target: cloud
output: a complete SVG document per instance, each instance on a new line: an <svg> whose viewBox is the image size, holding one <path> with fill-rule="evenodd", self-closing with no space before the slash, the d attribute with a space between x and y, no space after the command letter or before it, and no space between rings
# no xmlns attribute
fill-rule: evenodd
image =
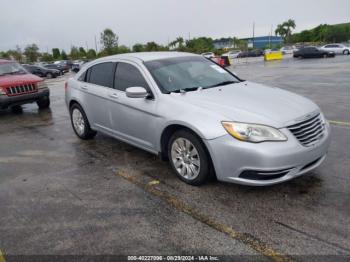
<svg viewBox="0 0 350 262"><path fill-rule="evenodd" d="M256 29L256 35L266 35L278 24L290 18L296 19L298 31L323 23L333 24L331 23L349 22L350 1L346 0L293 1L283 0L272 0L268 1L254 0L247 1L241 0L122 0L59 0L35 0L31 1L23 0L3 0L1 5L0 28L0 50L6 50L19 45L23 47L32 41L38 44L42 51L50 50L54 47L69 50L71 45L93 48L95 36L98 40L100 32L107 27L111 28L118 34L121 43L130 46L137 42L155 41L164 44L178 36L183 36L184 38L201 36L220 37L234 36L245 37L252 35L252 25L255 21Z"/></svg>

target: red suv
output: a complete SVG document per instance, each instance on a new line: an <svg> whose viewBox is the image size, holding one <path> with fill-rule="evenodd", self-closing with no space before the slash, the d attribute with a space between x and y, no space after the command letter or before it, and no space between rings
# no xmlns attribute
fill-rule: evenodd
<svg viewBox="0 0 350 262"><path fill-rule="evenodd" d="M50 97L49 99L50 92L46 84L43 79L27 72L21 65L14 61L0 59L0 109L4 109L10 107L17 106L28 103L36 102L40 109L48 108L50 105Z"/></svg>

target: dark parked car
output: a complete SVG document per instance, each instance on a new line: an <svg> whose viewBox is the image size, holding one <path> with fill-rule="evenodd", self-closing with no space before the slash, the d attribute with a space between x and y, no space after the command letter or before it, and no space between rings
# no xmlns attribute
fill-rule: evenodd
<svg viewBox="0 0 350 262"><path fill-rule="evenodd" d="M23 65L24 68L30 73L41 77L54 78L55 78L60 75L60 71L55 69L49 69L41 66L33 65Z"/></svg>
<svg viewBox="0 0 350 262"><path fill-rule="evenodd" d="M73 63L71 69L72 71L76 73L80 71L81 67L87 62L84 61L77 61Z"/></svg>
<svg viewBox="0 0 350 262"><path fill-rule="evenodd" d="M252 57L257 57L262 56L264 55L264 51L260 49L255 49L257 50L246 51L242 51L244 52L239 53L237 57L239 58Z"/></svg>
<svg viewBox="0 0 350 262"><path fill-rule="evenodd" d="M55 64L48 64L44 65L45 68L58 70L60 73L60 75L62 75L66 72L68 71L63 67L63 66Z"/></svg>
<svg viewBox="0 0 350 262"><path fill-rule="evenodd" d="M301 48L293 53L293 56L296 58L318 58L335 57L335 53L331 51L322 50L316 47L310 46L312 47L305 47Z"/></svg>
<svg viewBox="0 0 350 262"><path fill-rule="evenodd" d="M65 72L69 72L70 68L71 70L72 62L68 60L62 60L60 61L55 61L54 64L62 67L63 69L64 67Z"/></svg>

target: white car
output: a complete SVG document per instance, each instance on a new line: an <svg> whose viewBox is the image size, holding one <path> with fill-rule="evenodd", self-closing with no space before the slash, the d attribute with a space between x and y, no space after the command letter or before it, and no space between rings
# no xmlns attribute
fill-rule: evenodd
<svg viewBox="0 0 350 262"><path fill-rule="evenodd" d="M226 56L232 59L233 58L237 58L241 52L240 50L236 50L234 51L230 51L222 55L222 56Z"/></svg>
<svg viewBox="0 0 350 262"><path fill-rule="evenodd" d="M283 54L294 54L292 53L298 49L294 46L285 46L280 49L280 50L282 53Z"/></svg>
<svg viewBox="0 0 350 262"><path fill-rule="evenodd" d="M350 47L343 44L339 44L335 43L333 44L328 44L321 47L321 49L327 51L331 51L335 53L335 54L339 54L350 55Z"/></svg>
<svg viewBox="0 0 350 262"><path fill-rule="evenodd" d="M205 57L210 59L215 57L215 54L212 52L208 52L200 54Z"/></svg>

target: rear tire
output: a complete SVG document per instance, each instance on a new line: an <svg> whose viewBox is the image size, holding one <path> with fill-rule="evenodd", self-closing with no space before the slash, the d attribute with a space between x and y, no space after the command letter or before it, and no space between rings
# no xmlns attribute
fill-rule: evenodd
<svg viewBox="0 0 350 262"><path fill-rule="evenodd" d="M168 144L168 155L170 163L177 176L186 183L194 186L198 186L203 184L207 182L211 176L211 165L210 158L204 145L202 141L196 136L190 132L185 130L179 130L174 133L171 137Z"/></svg>
<svg viewBox="0 0 350 262"><path fill-rule="evenodd" d="M37 101L37 106L38 104L39 109L46 109L50 107L50 98L47 96L43 96L45 97L39 98L41 99Z"/></svg>
<svg viewBox="0 0 350 262"><path fill-rule="evenodd" d="M70 108L70 114L72 127L74 131L78 137L84 140L88 140L94 138L97 133L97 132L91 129L89 122L85 113L81 106L79 104L75 103Z"/></svg>

